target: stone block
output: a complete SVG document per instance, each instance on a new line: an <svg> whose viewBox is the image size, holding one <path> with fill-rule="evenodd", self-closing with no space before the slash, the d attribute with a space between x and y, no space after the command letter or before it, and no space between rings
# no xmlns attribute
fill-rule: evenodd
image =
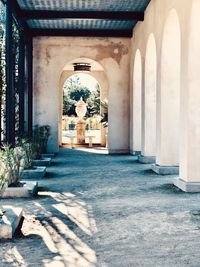
<svg viewBox="0 0 200 267"><path fill-rule="evenodd" d="M139 163L146 164L150 164L155 163L155 156L147 156L139 155L138 158Z"/></svg>
<svg viewBox="0 0 200 267"><path fill-rule="evenodd" d="M43 178L46 174L46 167L41 166L37 166L39 167L35 167L34 169L25 169L23 172L23 176L22 174L23 179L39 179Z"/></svg>
<svg viewBox="0 0 200 267"><path fill-rule="evenodd" d="M33 160L33 165L36 166L50 166L51 164L52 159L50 158L43 158L39 160Z"/></svg>
<svg viewBox="0 0 200 267"><path fill-rule="evenodd" d="M152 164L152 165L151 169L156 173L160 175L172 175L179 174L179 166L161 166L156 164Z"/></svg>
<svg viewBox="0 0 200 267"><path fill-rule="evenodd" d="M46 153L41 155L43 159L44 158L51 158L55 156L55 153Z"/></svg>
<svg viewBox="0 0 200 267"><path fill-rule="evenodd" d="M21 182L22 186L20 187L7 187L4 192L2 197L5 198L9 198L9 197L13 198L20 197L31 197L36 195L37 194L38 184L37 182L31 181L23 181Z"/></svg>
<svg viewBox="0 0 200 267"><path fill-rule="evenodd" d="M180 178L176 178L174 181L174 185L180 189L185 192L195 193L199 193L200 191L200 182L191 182L185 181Z"/></svg>
<svg viewBox="0 0 200 267"><path fill-rule="evenodd" d="M22 208L18 208L11 206L2 206L2 210L6 211L5 212L5 213L0 220L0 240L8 239L12 239L15 232L19 225L23 215L23 210Z"/></svg>

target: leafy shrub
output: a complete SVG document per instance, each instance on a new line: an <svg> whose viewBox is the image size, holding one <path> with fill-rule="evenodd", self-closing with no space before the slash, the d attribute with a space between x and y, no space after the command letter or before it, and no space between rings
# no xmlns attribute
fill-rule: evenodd
<svg viewBox="0 0 200 267"><path fill-rule="evenodd" d="M41 126L36 125L34 130L33 133L32 141L33 147L33 151L35 159L39 159L41 158L41 154L47 152L47 145L50 134L50 127L49 125L45 125Z"/></svg>
<svg viewBox="0 0 200 267"><path fill-rule="evenodd" d="M9 178L8 173L7 174L3 163L1 161L0 163L0 196L2 196L7 186ZM0 218L1 216L1 209L0 211Z"/></svg>
<svg viewBox="0 0 200 267"><path fill-rule="evenodd" d="M34 150L33 145L29 140L30 139L21 139L19 142L20 147L22 148L24 161L24 168L27 169L33 169Z"/></svg>
<svg viewBox="0 0 200 267"><path fill-rule="evenodd" d="M8 185L11 185L16 186L19 184L22 173L24 167L23 152L22 148L19 147L13 148L9 145L4 145L1 151L0 152L0 160L1 164L3 167L3 171L2 175L8 175Z"/></svg>

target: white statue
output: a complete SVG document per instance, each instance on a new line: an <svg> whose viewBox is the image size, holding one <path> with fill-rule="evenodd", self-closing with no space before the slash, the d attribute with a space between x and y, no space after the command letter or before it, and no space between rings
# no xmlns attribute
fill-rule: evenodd
<svg viewBox="0 0 200 267"><path fill-rule="evenodd" d="M84 117L87 111L87 105L83 100L81 96L80 100L76 103L76 109L75 109L77 116L81 119Z"/></svg>

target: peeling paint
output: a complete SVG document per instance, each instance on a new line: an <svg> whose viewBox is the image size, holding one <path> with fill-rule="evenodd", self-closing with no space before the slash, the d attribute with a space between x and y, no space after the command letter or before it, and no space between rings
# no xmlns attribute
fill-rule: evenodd
<svg viewBox="0 0 200 267"><path fill-rule="evenodd" d="M97 51L96 60L99 61L100 61L105 58L111 58L115 60L119 65L123 56L128 54L129 52L129 50L127 46L120 42L118 43L111 42L110 44L105 46L106 45L98 45L90 47L93 49L97 49L98 53Z"/></svg>

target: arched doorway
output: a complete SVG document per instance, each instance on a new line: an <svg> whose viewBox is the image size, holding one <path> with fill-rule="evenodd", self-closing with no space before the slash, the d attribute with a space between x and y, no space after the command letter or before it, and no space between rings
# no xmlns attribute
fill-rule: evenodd
<svg viewBox="0 0 200 267"><path fill-rule="evenodd" d="M145 82L143 99L142 116L142 158L144 163L150 163L155 162L156 148L156 92L157 84L156 86L157 80L157 60L156 45L154 35L151 33L148 39L146 50L145 65Z"/></svg>
<svg viewBox="0 0 200 267"><path fill-rule="evenodd" d="M179 140L180 108L180 67L181 45L180 27L179 20L176 10L172 9L169 14L165 24L162 43L161 60L161 81L160 92L158 89L157 114L157 147L156 162L158 166L164 166L168 167L173 166L178 166L179 162Z"/></svg>
<svg viewBox="0 0 200 267"><path fill-rule="evenodd" d="M106 146L107 135L106 135L107 131L100 122L100 114L102 114L102 109L99 101L106 101L108 94L108 85L107 81L106 76L102 67L99 63L90 59L84 58L78 58L66 64L61 74L59 83L60 101L59 124L59 141L60 145L73 142L74 143L79 143L77 140L77 115L75 111L75 104L79 101L78 96L83 97L83 101L87 103L87 108L86 117L84 117L84 132L85 140L82 145L89 143L91 139L93 144L97 144L102 146ZM72 111L69 117L70 112L66 113L66 108L70 108L63 104L64 96L70 97L68 92L70 83L78 89L77 91L72 90L72 94L73 96L71 100L74 103L71 107ZM74 68L74 63L76 63L79 62L90 65L90 71L76 71ZM99 103L99 111L92 115L92 109L91 105ZM62 116L68 115L68 119ZM81 91L84 95L79 95ZM75 137L73 140L70 135ZM93 103L91 103L92 97L93 99ZM88 137L92 135L92 139ZM73 125L74 129L71 128ZM65 114L63 114L63 110Z"/></svg>
<svg viewBox="0 0 200 267"><path fill-rule="evenodd" d="M140 49L138 49L135 54L133 80L133 151L136 152L140 152L141 150L141 115L142 115L141 111L142 99L141 101L142 93L142 65L141 54L139 50Z"/></svg>
<svg viewBox="0 0 200 267"><path fill-rule="evenodd" d="M100 145L101 143L101 124L100 101L100 87L96 79L92 76L83 72L80 72L69 77L65 82L63 86L63 101L62 132L62 144L69 144L70 138L75 135L75 143L79 144L77 137L77 125L79 120L76 113L76 103L82 98L86 105L86 113L84 117L85 126L84 128L86 139L88 139L88 136L92 136L89 138L92 139L92 143ZM85 140L86 142L89 140Z"/></svg>

